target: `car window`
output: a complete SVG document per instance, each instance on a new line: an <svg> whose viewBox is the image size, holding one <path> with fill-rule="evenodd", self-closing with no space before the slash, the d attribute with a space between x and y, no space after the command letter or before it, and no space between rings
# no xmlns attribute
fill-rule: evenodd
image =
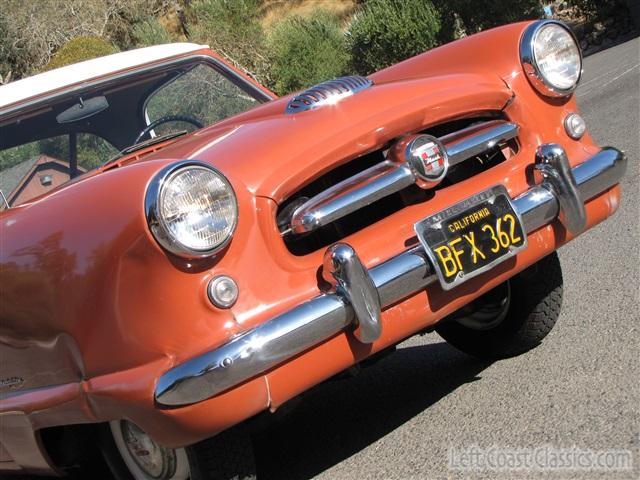
<svg viewBox="0 0 640 480"><path fill-rule="evenodd" d="M4 170L40 155L45 155L69 163L71 140L69 134L32 142L15 147L0 151L0 171ZM99 166L110 156L118 153L117 149L108 142L97 135L86 133L77 133L76 137L77 151L77 164L81 169L90 170Z"/></svg>
<svg viewBox="0 0 640 480"><path fill-rule="evenodd" d="M10 205L17 205L74 177L156 142L204 127L252 108L271 98L252 84L215 62L198 57L180 60L160 66L148 66L124 75L113 75L90 84L82 89L73 89L42 100L42 105L25 106L23 111L10 112L0 120L0 191L10 196ZM54 169L50 178L45 173L39 187L31 189L34 195L15 198L9 192L28 184L33 186L33 162L40 162ZM149 124L159 118L165 120L161 125ZM46 168L40 165L36 170L40 171ZM0 210L4 203L0 197Z"/></svg>
<svg viewBox="0 0 640 480"><path fill-rule="evenodd" d="M202 125L208 125L241 112L248 110L259 103L257 99L252 97L216 70L206 65L200 64L195 66L152 94L147 101L145 112L148 124L167 116L186 116L198 122ZM170 122L155 129L155 134L159 135L185 128L185 122Z"/></svg>
<svg viewBox="0 0 640 480"><path fill-rule="evenodd" d="M75 135L76 153L76 175L92 170L103 163L105 159L118 153L117 149L104 139L96 135L88 133L79 133L70 135L63 135L24 144L0 151L0 189L10 205L17 205L56 187L68 181L73 175L72 169L74 163L70 153L74 151L73 144Z"/></svg>

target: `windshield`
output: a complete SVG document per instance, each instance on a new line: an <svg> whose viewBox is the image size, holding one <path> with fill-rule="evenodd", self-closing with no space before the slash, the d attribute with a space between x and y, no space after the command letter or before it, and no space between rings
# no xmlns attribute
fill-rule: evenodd
<svg viewBox="0 0 640 480"><path fill-rule="evenodd" d="M130 152L149 144L201 128L247 110L269 98L259 89L212 59L198 57L155 68L137 71L125 76L107 78L81 91L59 95L29 109L24 109L0 121L0 190L10 206L18 205L101 165L125 151Z"/></svg>

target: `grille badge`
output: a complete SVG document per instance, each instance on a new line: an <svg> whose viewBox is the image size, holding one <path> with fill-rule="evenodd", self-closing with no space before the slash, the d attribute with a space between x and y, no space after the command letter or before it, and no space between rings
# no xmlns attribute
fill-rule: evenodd
<svg viewBox="0 0 640 480"><path fill-rule="evenodd" d="M389 155L392 160L398 163L408 165L413 174L415 182L420 188L427 189L433 188L440 184L447 174L450 164L447 149L438 139L430 135L424 134L418 134L405 137L394 144L389 151Z"/></svg>
<svg viewBox="0 0 640 480"><path fill-rule="evenodd" d="M408 146L407 153L407 160L416 171L421 179L430 182L435 182L439 183L446 175L448 168L448 161L445 148L441 145L439 141L433 137L426 135L420 135L413 140Z"/></svg>

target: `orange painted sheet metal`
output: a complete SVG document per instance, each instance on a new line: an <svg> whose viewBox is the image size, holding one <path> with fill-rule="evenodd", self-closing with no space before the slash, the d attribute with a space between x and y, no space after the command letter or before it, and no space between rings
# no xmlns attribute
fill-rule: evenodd
<svg viewBox="0 0 640 480"><path fill-rule="evenodd" d="M561 125L566 114L577 110L574 100L547 100L534 91L523 76L516 49L524 23L488 32L412 59L371 76L378 85L334 106L292 116L283 115L286 97L188 136L142 158L128 160L115 167L59 189L28 204L0 213L3 230L0 283L17 286L3 293L0 314L2 349L13 349L8 370L26 373L53 367L64 370L64 385L52 386L46 374L30 380L33 391L3 397L0 411L25 411L37 428L68 423L104 421L123 417L134 421L164 445L185 445L211 435L265 409L274 407L370 354L425 328L561 245L570 236L556 223L529 236L529 249L489 272L444 295L436 284L383 312L383 336L370 347L355 343L347 334L340 334L288 362L221 395L198 404L164 411L152 403L156 378L171 367L204 352L316 295L323 249L298 258L288 251L274 222L278 204L296 189L332 168L404 134L451 119L502 110L506 117L520 126L519 152L508 160L472 178L436 191L428 202L409 206L345 238L369 268L415 245L414 223L483 189L502 183L513 198L532 186L531 170L536 147L543 143L560 143L575 166L597 150L589 136L579 142L569 139ZM239 225L232 241L221 254L209 260L187 261L166 254L149 234L144 213L144 195L149 178L170 162L194 157L218 167L229 179L238 195ZM242 292L232 310L216 310L206 297L206 284L215 274L232 274ZM588 227L600 222L617 208L620 193L617 187L587 203ZM19 356L26 337L43 348L40 356ZM63 362L46 362L50 352L63 352ZM25 292L34 294L25 308Z"/></svg>
<svg viewBox="0 0 640 480"><path fill-rule="evenodd" d="M301 186L330 169L377 148L401 135L452 119L490 111L500 111L507 103L513 94L497 76L457 74L372 87L342 101L338 104L293 115L284 115L285 101L279 101L279 115L266 116L241 124L211 127L216 134L205 149L202 144L207 134L207 128L147 159L171 156L205 160L224 172L232 172L242 179L251 193L280 201Z"/></svg>
<svg viewBox="0 0 640 480"><path fill-rule="evenodd" d="M153 404L153 390L155 379L169 367L169 361L156 362L126 371L100 376L84 383L81 389L72 385L57 387L55 395L45 401L45 392L55 393L47 388L39 400L25 395L16 396L10 408L31 412L38 428L59 422L61 418L70 423L103 421L123 415L134 421L160 442L169 446L185 445L200 440L254 415L267 408L276 408L298 394L372 354L398 342L422 329L426 328L560 246L572 237L556 222L529 235L529 248L511 260L465 284L454 292L444 293L438 285L434 285L383 311L383 334L379 340L368 346L355 341L349 333L341 333L267 373L213 398L190 406L169 410L158 409ZM588 227L592 227L614 213L618 205L620 196L619 187L614 187L587 203ZM60 417L66 410L65 405L70 406L67 416Z"/></svg>

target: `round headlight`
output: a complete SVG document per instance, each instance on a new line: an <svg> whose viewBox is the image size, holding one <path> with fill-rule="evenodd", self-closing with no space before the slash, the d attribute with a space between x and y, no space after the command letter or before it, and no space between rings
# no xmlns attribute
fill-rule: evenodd
<svg viewBox="0 0 640 480"><path fill-rule="evenodd" d="M171 165L162 170L151 182L146 194L145 203L148 225L156 240L167 250L177 255L188 258L196 258L209 256L220 250L230 241L236 226L238 213L235 194L228 180L219 172L208 165L193 161L186 161Z"/></svg>
<svg viewBox="0 0 640 480"><path fill-rule="evenodd" d="M582 69L582 60L579 47L571 31L563 23L555 21L541 21L532 24L525 30L520 47L521 60L525 71L533 86L543 95L555 97L568 95L575 90L581 77Z"/></svg>

